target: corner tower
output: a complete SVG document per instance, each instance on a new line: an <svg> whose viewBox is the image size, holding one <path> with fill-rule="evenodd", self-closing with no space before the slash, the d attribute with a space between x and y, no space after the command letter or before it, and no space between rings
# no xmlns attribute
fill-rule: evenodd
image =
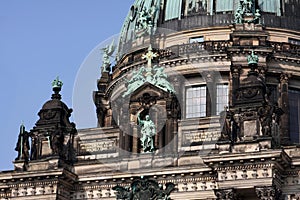
<svg viewBox="0 0 300 200"><path fill-rule="evenodd" d="M271 178L281 167L289 165L285 162L278 164L277 159L285 160L297 150L289 150L293 144L299 142L299 134L294 131L298 123L293 116L299 115L289 109L297 107L292 100L297 96L298 80L297 72L292 70L297 68L299 34L298 23L294 20L299 17L289 12L300 5L296 2L277 1L271 4L265 0L226 1L208 0L174 0L157 0L141 1L137 0L131 8L122 28L116 54L116 63L112 68L111 73L103 74L97 85L102 87L95 95L99 127L106 128L113 127L120 130L118 146L125 157L141 156L146 158L148 154L143 149L143 132L139 122L149 116L154 122L157 133L152 139L157 149L152 152L153 160L151 165L144 165L153 169L157 167L154 157L161 155L165 155L165 166L172 167L200 166L204 169L210 168L217 179L210 177L204 185L185 182L186 187L178 182L178 193L172 195L175 199L187 191L211 192L206 198L214 196L218 199L235 198L251 199L262 198L277 198L276 195L294 197L294 192L288 191L280 182L287 179L280 177ZM147 74L155 75L152 70L147 71L147 60L142 59L147 55L149 46L156 56L151 62L166 74L165 78L175 91L165 90L152 82ZM249 185L244 187L237 184L231 187L226 185L228 180L232 182L239 181ZM245 159L249 154L258 156L257 158ZM266 197L264 191L275 191ZM271 168L264 166L264 160L270 164ZM138 166L144 166L142 157ZM173 159L168 162L168 156ZM169 84L163 84L166 88ZM294 171L292 166L289 170ZM213 186L213 182L218 184Z"/></svg>

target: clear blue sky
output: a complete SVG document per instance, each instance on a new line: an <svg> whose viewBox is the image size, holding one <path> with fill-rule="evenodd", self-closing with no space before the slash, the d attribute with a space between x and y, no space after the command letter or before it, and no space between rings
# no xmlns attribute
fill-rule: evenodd
<svg viewBox="0 0 300 200"><path fill-rule="evenodd" d="M90 52L94 49L97 55L97 46L107 39L114 35L119 33L125 18L134 0L42 0L0 0L0 69L1 101L0 106L1 110L0 115L0 171L13 169L12 161L14 160L17 154L14 150L18 134L21 121L24 121L27 131L31 130L38 119L37 114L43 104L50 99L52 93L51 84L52 81L58 74L63 81L62 99L69 107L73 107L73 92L74 85L77 75L87 56L92 54ZM90 100L89 105L92 111L86 115L87 122L77 124L79 128L96 126L94 106ZM95 70L99 70L99 72L93 73L95 77L100 76L100 66L96 64L91 71ZM82 93L86 98L91 99L93 95L88 90L87 95ZM94 82L96 90L96 78L91 76L91 81ZM71 118L76 122L76 117ZM102 56L99 51L99 58ZM73 108L76 115L76 108Z"/></svg>

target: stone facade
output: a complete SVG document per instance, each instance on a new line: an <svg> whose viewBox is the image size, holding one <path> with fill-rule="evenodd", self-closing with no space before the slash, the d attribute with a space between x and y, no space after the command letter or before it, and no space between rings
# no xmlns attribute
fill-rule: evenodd
<svg viewBox="0 0 300 200"><path fill-rule="evenodd" d="M202 10L181 20L163 21L166 1L141 1L137 0L131 9L119 42L117 61L111 73L104 71L97 83L98 90L94 92L94 97L98 120L98 128L77 130L75 124L68 120L72 111L61 100L59 91L55 90L51 100L45 103L39 113L40 118L32 130L20 133L20 138L27 134L31 141L30 156L25 156L24 151L15 161L15 170L0 172L0 199L127 199L185 199L227 200L232 199L259 200L299 199L300 192L299 132L294 132L295 121L298 105L292 101L300 88L300 42L299 28L288 25L279 28L277 23L289 19L290 15L272 16L276 22L275 26L263 20L270 14L261 12L261 16L257 16L258 1L247 0L254 4L243 11L241 19L222 24L191 26L198 14L199 20L204 17L206 1L201 1ZM147 114L155 125L157 133L150 137L155 147L154 151L144 152L141 143L142 133L138 118L144 119ZM133 27L136 19L143 27L144 33L137 29L136 37L128 38L128 27ZM142 23L143 12L151 15L151 9L155 11L155 16L145 16L150 22ZM131 84L138 84L137 88L127 94ZM235 17L233 13L224 13L224 19ZM162 28L170 27L173 23L173 31L161 31ZM281 1L287 10L291 3ZM139 71L142 76L137 80L133 79ZM186 23L181 29L177 26L181 23ZM189 42L197 37L199 41ZM244 7L243 1L237 1ZM172 90L167 88L170 83ZM295 5L299 10L299 3ZM192 13L190 8L188 15Z"/></svg>

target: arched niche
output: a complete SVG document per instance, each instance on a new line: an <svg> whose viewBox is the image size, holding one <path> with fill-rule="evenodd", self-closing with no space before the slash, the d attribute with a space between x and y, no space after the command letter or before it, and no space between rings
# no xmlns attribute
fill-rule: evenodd
<svg viewBox="0 0 300 200"><path fill-rule="evenodd" d="M154 139L154 145L156 149L155 153L177 152L177 135L178 127L177 123L180 115L180 106L178 106L178 101L175 95L159 88L149 83L145 83L133 92L123 103L118 104L122 106L120 114L121 114L120 119L120 148L126 151L124 153L142 153L140 138L141 136L141 127L138 123L138 114L143 121L146 115L149 115L151 120L154 122L157 132L153 139Z"/></svg>

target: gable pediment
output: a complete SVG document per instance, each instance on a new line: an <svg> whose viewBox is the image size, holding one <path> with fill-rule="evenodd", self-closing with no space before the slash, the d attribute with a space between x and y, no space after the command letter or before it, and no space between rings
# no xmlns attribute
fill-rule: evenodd
<svg viewBox="0 0 300 200"><path fill-rule="evenodd" d="M134 91L131 96L131 101L135 101L144 96L145 93L149 94L149 96L158 98L160 98L158 99L167 97L172 93L167 92L156 86L148 82L146 82Z"/></svg>

